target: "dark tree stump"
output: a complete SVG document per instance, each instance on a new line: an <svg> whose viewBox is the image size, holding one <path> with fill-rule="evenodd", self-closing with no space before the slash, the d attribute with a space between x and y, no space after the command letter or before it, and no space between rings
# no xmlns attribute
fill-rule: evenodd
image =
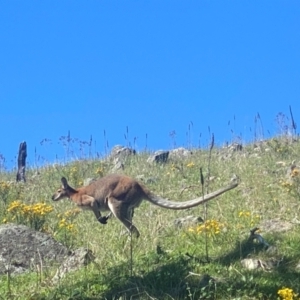
<svg viewBox="0 0 300 300"><path fill-rule="evenodd" d="M27 147L26 142L22 142L19 147L18 162L18 170L17 174L16 179L17 182L22 180L25 182L26 182L25 173L26 162L27 152Z"/></svg>

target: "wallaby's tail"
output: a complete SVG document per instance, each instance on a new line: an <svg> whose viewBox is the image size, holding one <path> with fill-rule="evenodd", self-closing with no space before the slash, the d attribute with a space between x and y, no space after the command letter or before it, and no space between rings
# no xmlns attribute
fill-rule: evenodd
<svg viewBox="0 0 300 300"><path fill-rule="evenodd" d="M147 200L154 204L159 206L165 208L176 210L187 209L204 203L228 191L238 186L238 182L235 182L225 187L221 188L218 190L198 198L191 200L183 202L177 202L164 199L158 196L147 190L145 190L145 192L147 196Z"/></svg>

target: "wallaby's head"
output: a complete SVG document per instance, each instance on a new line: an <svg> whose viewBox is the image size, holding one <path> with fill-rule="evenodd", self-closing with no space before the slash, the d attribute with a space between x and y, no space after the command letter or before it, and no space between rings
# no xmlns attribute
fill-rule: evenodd
<svg viewBox="0 0 300 300"><path fill-rule="evenodd" d="M75 190L71 187L69 185L66 178L64 177L61 178L62 186L62 187L57 190L52 196L52 200L55 201L61 200L61 199L65 198L69 198L72 194L76 193L76 190Z"/></svg>

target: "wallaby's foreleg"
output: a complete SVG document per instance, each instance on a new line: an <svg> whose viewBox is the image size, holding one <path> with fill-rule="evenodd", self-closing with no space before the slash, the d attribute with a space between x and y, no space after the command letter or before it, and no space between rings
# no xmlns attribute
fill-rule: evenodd
<svg viewBox="0 0 300 300"><path fill-rule="evenodd" d="M100 217L97 218L98 221L102 224L107 224L107 220L112 216L112 212L111 212L106 216L101 216L101 215L100 213Z"/></svg>
<svg viewBox="0 0 300 300"><path fill-rule="evenodd" d="M96 202L93 202L91 205L92 211L93 211L96 218L101 224L107 224L107 220L111 217L112 213L111 212L106 216L102 216Z"/></svg>

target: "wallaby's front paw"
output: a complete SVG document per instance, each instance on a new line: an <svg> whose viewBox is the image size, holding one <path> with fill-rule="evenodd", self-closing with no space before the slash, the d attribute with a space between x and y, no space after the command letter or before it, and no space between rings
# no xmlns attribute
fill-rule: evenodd
<svg viewBox="0 0 300 300"><path fill-rule="evenodd" d="M98 220L101 224L107 224L108 217L104 216L105 217L99 217Z"/></svg>

